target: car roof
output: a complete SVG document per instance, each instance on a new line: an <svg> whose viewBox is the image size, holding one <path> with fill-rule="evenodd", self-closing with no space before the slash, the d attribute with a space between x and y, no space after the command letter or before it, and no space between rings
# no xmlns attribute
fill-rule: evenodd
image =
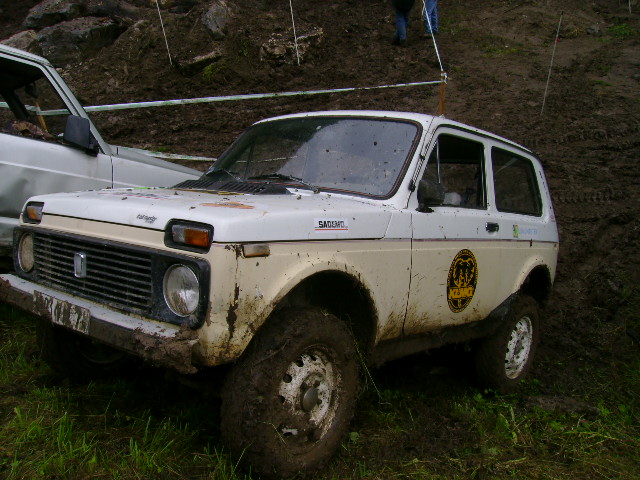
<svg viewBox="0 0 640 480"><path fill-rule="evenodd" d="M43 65L52 66L48 60L40 56L18 49L2 44L0 44L0 53L18 57L22 58L22 59L38 63Z"/></svg>

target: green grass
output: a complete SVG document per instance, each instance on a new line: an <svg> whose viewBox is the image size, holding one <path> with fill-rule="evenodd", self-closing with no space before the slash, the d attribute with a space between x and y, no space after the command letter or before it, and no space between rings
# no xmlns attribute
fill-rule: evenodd
<svg viewBox="0 0 640 480"><path fill-rule="evenodd" d="M622 39L629 38L637 35L638 32L632 27L625 23L617 25L615 25L609 28L609 32L611 36L615 38Z"/></svg>
<svg viewBox="0 0 640 480"><path fill-rule="evenodd" d="M225 453L217 434L217 403L165 380L160 371L145 371L146 378L125 378L74 386L53 372L40 361L35 344L35 332L31 320L0 304L0 478L12 479L77 478L131 479L136 478L184 478L237 479L250 478L240 473Z"/></svg>
<svg viewBox="0 0 640 480"><path fill-rule="evenodd" d="M217 80L224 75L224 73L228 70L228 66L226 60L221 60L210 64L203 69L202 74L202 79L207 83L211 83Z"/></svg>
<svg viewBox="0 0 640 480"><path fill-rule="evenodd" d="M479 40L478 44L484 58L493 58L514 55L524 54L525 52L521 44L510 42L507 45L507 40L501 37L488 35Z"/></svg>
<svg viewBox="0 0 640 480"><path fill-rule="evenodd" d="M563 385L552 385L534 377L518 395L503 396L476 388L467 374L464 354L456 351L434 356L424 355L406 359L374 371L361 397L351 430L329 467L315 478L340 479L465 479L472 478L523 479L640 478L640 359L637 355L634 362L590 366L582 374L596 383L614 374L617 388L595 388L571 394L579 400L576 408L563 397ZM75 386L49 369L38 357L32 320L0 304L0 479L90 478L95 479L251 479L250 473L240 471L225 451L219 436L218 401L169 379L160 370L148 369L119 378ZM552 409L538 400L561 399Z"/></svg>

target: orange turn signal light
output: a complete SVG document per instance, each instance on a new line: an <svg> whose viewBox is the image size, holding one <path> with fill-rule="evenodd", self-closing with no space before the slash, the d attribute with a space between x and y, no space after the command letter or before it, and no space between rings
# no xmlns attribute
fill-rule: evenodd
<svg viewBox="0 0 640 480"><path fill-rule="evenodd" d="M191 228L185 227L183 233L184 243L190 245L202 247L208 247L211 241L209 235L209 231L207 230L195 228Z"/></svg>
<svg viewBox="0 0 640 480"><path fill-rule="evenodd" d="M202 252L208 251L213 240L213 228L209 225L192 222L177 220L173 220L168 226L165 241L168 246Z"/></svg>
<svg viewBox="0 0 640 480"><path fill-rule="evenodd" d="M40 202L31 202L26 205L23 216L23 220L28 223L40 223L42 218L43 212L44 203Z"/></svg>

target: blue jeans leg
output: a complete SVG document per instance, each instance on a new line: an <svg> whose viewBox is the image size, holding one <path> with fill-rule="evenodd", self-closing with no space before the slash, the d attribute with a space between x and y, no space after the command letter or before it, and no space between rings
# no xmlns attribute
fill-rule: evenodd
<svg viewBox="0 0 640 480"><path fill-rule="evenodd" d="M425 8L422 13L425 27L425 32L430 35L432 31L438 33L438 19L437 4L437 0L425 0Z"/></svg>
<svg viewBox="0 0 640 480"><path fill-rule="evenodd" d="M409 21L408 12L399 9L395 9L396 13L396 32L394 36L394 41L401 42L406 41L407 37L407 29Z"/></svg>

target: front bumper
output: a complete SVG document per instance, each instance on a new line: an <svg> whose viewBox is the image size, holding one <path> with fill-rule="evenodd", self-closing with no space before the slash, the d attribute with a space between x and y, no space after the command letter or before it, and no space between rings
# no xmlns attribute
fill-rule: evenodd
<svg viewBox="0 0 640 480"><path fill-rule="evenodd" d="M124 350L156 365L173 369L181 373L194 373L198 370L193 364L193 349L199 338L197 333L185 325L181 327L129 314L124 314L97 303L27 281L11 274L0 275L0 300L24 310L62 327L69 329L108 345Z"/></svg>

